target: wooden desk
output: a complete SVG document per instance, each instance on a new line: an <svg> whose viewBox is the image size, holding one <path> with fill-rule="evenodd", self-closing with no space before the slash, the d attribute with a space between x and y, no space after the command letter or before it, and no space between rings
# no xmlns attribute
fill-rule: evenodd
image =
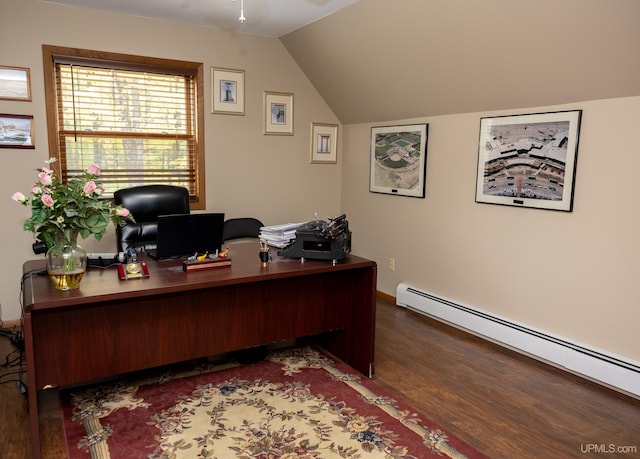
<svg viewBox="0 0 640 459"><path fill-rule="evenodd" d="M33 452L34 457L40 457L37 392L52 386L62 386L86 382L138 370L295 338L318 335L318 343L368 377L373 375L376 281L377 267L373 261L351 256L333 266L330 262L281 258L276 255L267 268L260 267L258 243L249 242L230 246L231 267L184 273L181 261L148 261L151 278L119 281L115 268L89 268L78 290L65 292L55 290L47 276L27 274L24 284L24 328ZM43 269L41 260L25 262L24 273Z"/></svg>

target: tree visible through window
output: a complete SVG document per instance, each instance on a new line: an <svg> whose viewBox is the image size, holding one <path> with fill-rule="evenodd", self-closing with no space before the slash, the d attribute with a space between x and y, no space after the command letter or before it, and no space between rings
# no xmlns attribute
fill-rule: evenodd
<svg viewBox="0 0 640 459"><path fill-rule="evenodd" d="M51 152L57 152L59 173L64 180L83 171L93 162L102 168L101 180L108 195L121 188L154 183L185 186L189 191L194 209L204 209L204 163L202 131L202 63L196 63L48 46L43 45L47 98L48 125Z"/></svg>

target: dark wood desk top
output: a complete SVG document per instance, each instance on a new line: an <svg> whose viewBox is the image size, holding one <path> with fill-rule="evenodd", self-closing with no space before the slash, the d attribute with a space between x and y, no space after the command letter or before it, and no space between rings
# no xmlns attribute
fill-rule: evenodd
<svg viewBox="0 0 640 459"><path fill-rule="evenodd" d="M82 281L79 289L70 291L57 291L47 276L34 274L25 276L24 285L24 309L26 313L53 308L60 308L83 304L117 300L121 298L128 298L148 296L221 286L265 281L282 278L313 275L342 270L376 267L376 262L351 255L333 265L331 261L305 259L304 263L297 259L279 257L275 248L271 248L272 260L267 267L262 267L259 258L259 242L248 241L229 245L229 256L232 261L232 266L200 271L184 272L182 266L182 260L169 260L157 261L144 257L140 258L148 263L150 277L145 279L120 280L115 266L107 268L99 268L89 267ZM24 263L23 273L36 272L44 269L44 260L31 260Z"/></svg>

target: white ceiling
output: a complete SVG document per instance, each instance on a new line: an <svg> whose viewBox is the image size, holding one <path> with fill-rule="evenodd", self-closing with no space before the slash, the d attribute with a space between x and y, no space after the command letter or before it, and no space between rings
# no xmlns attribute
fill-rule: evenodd
<svg viewBox="0 0 640 459"><path fill-rule="evenodd" d="M275 37L279 37L331 14L354 3L359 0L244 0L244 15L246 19L243 25L238 19L240 15L241 0L47 0L53 3L64 4L154 18L170 20L231 31Z"/></svg>

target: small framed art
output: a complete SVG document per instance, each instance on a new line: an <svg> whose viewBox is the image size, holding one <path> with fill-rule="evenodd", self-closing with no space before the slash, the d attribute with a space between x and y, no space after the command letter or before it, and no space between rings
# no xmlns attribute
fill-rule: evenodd
<svg viewBox="0 0 640 459"><path fill-rule="evenodd" d="M271 135L293 135L293 99L294 95L289 93L272 92L264 91L264 134Z"/></svg>
<svg viewBox="0 0 640 459"><path fill-rule="evenodd" d="M0 66L0 99L6 100L27 101L31 101L30 80L30 73L29 68L16 67Z"/></svg>
<svg viewBox="0 0 640 459"><path fill-rule="evenodd" d="M478 164L476 183L476 202L572 212L575 176L581 115L581 110L481 118L480 126Z"/></svg>
<svg viewBox="0 0 640 459"><path fill-rule="evenodd" d="M337 143L338 125L334 124L312 123L311 126L311 163L337 163Z"/></svg>
<svg viewBox="0 0 640 459"><path fill-rule="evenodd" d="M428 124L416 124L414 125L372 127L371 138L370 183L370 192L424 198L426 185L426 165Z"/></svg>
<svg viewBox="0 0 640 459"><path fill-rule="evenodd" d="M212 92L212 113L224 114L241 115L245 115L244 88L244 70L239 70L211 67Z"/></svg>
<svg viewBox="0 0 640 459"><path fill-rule="evenodd" d="M16 148L35 149L34 134L34 127L33 116L27 115L18 115L0 114L0 148Z"/></svg>

